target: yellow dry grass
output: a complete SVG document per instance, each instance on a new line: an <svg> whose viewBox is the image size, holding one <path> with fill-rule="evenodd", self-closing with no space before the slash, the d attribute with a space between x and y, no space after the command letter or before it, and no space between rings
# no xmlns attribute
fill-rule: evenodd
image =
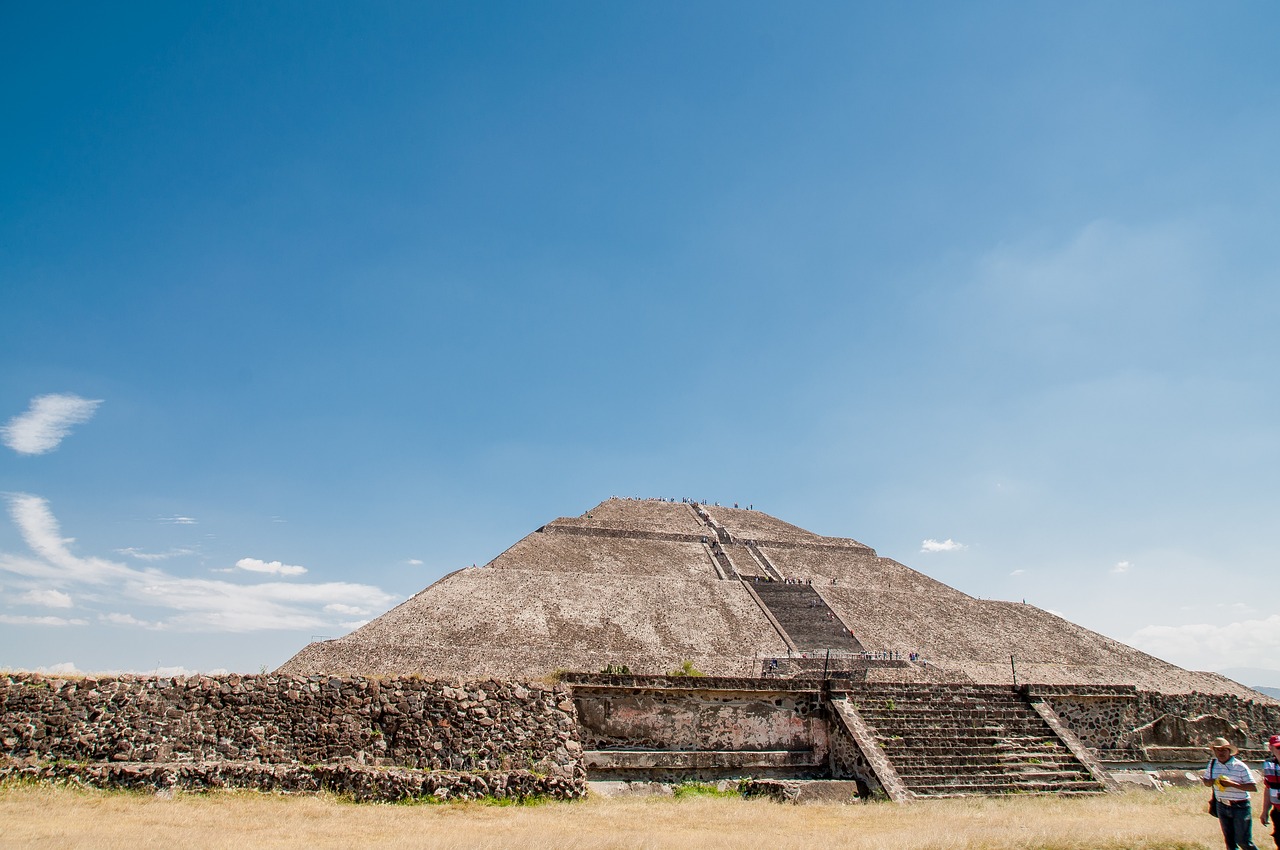
<svg viewBox="0 0 1280 850"><path fill-rule="evenodd" d="M171 798L25 785L0 787L0 847L138 849L145 848L337 848L383 846L402 848L535 848L539 850L602 850L606 848L722 848L726 850L770 850L828 848L939 850L1185 850L1222 847L1216 821L1203 814L1204 794L1198 789L1130 793L1086 799L1039 797L924 801L904 807L888 803L786 805L765 801L702 797L598 799L531 806L351 804L328 796L284 796L250 793L180 794Z"/></svg>

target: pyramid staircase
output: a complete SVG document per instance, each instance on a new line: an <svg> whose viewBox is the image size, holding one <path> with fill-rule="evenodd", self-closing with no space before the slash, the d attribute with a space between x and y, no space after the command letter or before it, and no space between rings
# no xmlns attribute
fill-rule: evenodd
<svg viewBox="0 0 1280 850"><path fill-rule="evenodd" d="M914 685L870 684L835 702L837 711L854 733L859 722L875 741L863 749L879 750L890 766L888 781L916 797L943 797L1010 793L1099 794L1109 789L1109 781L1097 766L1073 737L1068 741L1040 709L1012 687L996 685Z"/></svg>
<svg viewBox="0 0 1280 850"><path fill-rule="evenodd" d="M773 581L762 581L749 584L759 600L763 603L798 651L837 650L851 652L860 652L864 648L845 628L832 610L812 586L805 584L791 584Z"/></svg>

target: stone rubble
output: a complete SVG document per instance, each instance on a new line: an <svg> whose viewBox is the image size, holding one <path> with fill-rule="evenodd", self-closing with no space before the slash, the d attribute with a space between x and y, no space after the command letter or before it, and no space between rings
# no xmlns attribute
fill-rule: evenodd
<svg viewBox="0 0 1280 850"><path fill-rule="evenodd" d="M245 787L290 791L331 790L362 799L398 799L426 794L449 799L472 799L478 796L581 796L586 790L574 705L565 687L488 681L454 685L418 677L240 676L56 678L33 674L0 675L0 776L63 780L114 787L192 788Z"/></svg>

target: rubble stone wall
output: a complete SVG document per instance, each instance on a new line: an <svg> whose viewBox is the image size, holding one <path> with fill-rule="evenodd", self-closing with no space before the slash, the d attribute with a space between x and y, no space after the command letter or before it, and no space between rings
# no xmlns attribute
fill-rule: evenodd
<svg viewBox="0 0 1280 850"><path fill-rule="evenodd" d="M343 764L473 773L525 771L556 778L580 789L585 779L573 703L565 687L486 681L458 685L416 678L249 676L58 678L29 674L0 676L0 751L10 762L147 763L159 764L242 763L298 765Z"/></svg>
<svg viewBox="0 0 1280 850"><path fill-rule="evenodd" d="M1225 718L1245 732L1247 749L1265 750L1267 737L1280 732L1280 706L1241 699L1233 695L1200 693L1168 694L1119 686L1090 688L1032 685L1033 692L1043 697L1087 747L1101 751L1131 749L1133 743L1128 736L1135 730L1167 715L1190 719L1206 715ZM1186 741L1185 746L1194 746L1201 742Z"/></svg>

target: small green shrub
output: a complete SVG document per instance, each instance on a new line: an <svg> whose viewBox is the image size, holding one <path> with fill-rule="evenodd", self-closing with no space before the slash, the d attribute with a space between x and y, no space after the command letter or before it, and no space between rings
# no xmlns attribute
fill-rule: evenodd
<svg viewBox="0 0 1280 850"><path fill-rule="evenodd" d="M665 675L672 677L702 677L706 674L696 669L691 660L685 660L680 667L669 671Z"/></svg>

